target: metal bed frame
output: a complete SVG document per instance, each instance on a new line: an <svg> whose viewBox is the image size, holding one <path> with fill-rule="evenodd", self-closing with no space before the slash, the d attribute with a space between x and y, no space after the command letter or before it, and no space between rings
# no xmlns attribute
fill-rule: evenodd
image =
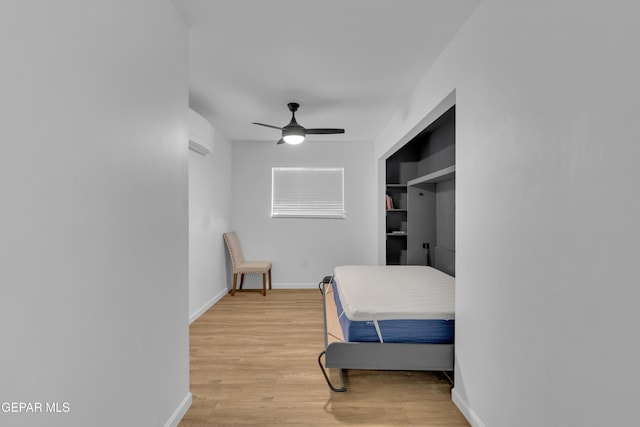
<svg viewBox="0 0 640 427"><path fill-rule="evenodd" d="M337 317L335 303L332 298L327 303L327 287L332 284L333 276L327 276L318 285L323 297L325 340L324 350L318 355L318 363L328 385L333 392L346 392L343 375L343 369L388 370L431 371L443 371L451 383L451 377L445 373L453 371L454 365L454 344L426 344L367 342L350 342L331 340L327 322L328 316ZM324 367L329 368L337 368L339 372L340 383L339 388L333 385ZM325 366L323 366L322 359L325 355Z"/></svg>

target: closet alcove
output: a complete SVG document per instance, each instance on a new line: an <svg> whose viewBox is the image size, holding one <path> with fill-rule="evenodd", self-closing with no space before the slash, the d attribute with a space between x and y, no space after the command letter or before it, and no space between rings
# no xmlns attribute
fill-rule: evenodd
<svg viewBox="0 0 640 427"><path fill-rule="evenodd" d="M385 188L387 196L385 209L386 219L386 265L430 265L451 275L455 274L455 105L449 109L403 146L387 158Z"/></svg>

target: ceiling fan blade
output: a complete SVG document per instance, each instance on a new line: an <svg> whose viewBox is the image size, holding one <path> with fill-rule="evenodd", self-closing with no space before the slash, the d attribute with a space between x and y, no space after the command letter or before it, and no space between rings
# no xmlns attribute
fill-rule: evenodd
<svg viewBox="0 0 640 427"><path fill-rule="evenodd" d="M313 129L306 129L306 134L340 134L345 133L345 129L335 128L314 128L316 129L311 128Z"/></svg>
<svg viewBox="0 0 640 427"><path fill-rule="evenodd" d="M283 144L285 142L283 138L282 138L275 144Z"/></svg>
<svg viewBox="0 0 640 427"><path fill-rule="evenodd" d="M275 126L261 123L256 122L252 122L252 124L263 126L280 130L283 128Z"/></svg>

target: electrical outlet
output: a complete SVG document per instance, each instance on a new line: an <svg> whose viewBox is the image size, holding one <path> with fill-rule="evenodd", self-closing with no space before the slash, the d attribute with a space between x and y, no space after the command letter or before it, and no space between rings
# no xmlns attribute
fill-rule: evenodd
<svg viewBox="0 0 640 427"><path fill-rule="evenodd" d="M302 266L305 267L309 266L308 265L308 260L307 258L303 258L302 262Z"/></svg>

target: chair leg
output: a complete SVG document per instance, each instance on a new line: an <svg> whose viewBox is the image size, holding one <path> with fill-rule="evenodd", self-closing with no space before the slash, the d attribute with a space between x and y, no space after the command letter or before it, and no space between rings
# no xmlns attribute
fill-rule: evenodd
<svg viewBox="0 0 640 427"><path fill-rule="evenodd" d="M264 273L262 274L263 286L263 296L266 296L266 274Z"/></svg>
<svg viewBox="0 0 640 427"><path fill-rule="evenodd" d="M244 277L245 275L243 272L240 277L240 282L239 289L242 290L243 288Z"/></svg>
<svg viewBox="0 0 640 427"><path fill-rule="evenodd" d="M234 296L236 291L237 275L237 273L234 273L233 276L233 287L231 293L232 296Z"/></svg>
<svg viewBox="0 0 640 427"><path fill-rule="evenodd" d="M270 268L268 272L269 284L269 290L273 289L272 288L272 283L271 270Z"/></svg>

